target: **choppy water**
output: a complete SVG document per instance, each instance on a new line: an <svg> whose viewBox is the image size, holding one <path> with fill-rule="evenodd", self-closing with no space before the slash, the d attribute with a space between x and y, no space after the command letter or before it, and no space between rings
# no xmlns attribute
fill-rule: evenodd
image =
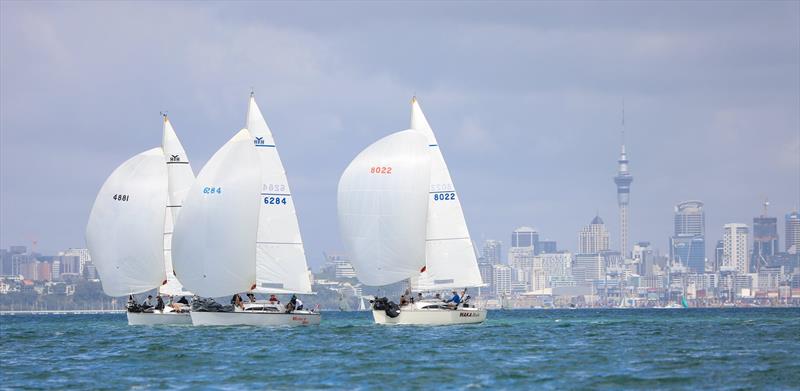
<svg viewBox="0 0 800 391"><path fill-rule="evenodd" d="M459 389L471 388L512 389L640 388L800 389L800 309L689 309L685 310L562 310L490 311L487 323L464 327L390 327L374 325L369 313L324 313L322 326L269 329L243 327L199 328L189 326L129 327L124 315L32 315L0 316L0 389L66 388L101 389Z"/></svg>

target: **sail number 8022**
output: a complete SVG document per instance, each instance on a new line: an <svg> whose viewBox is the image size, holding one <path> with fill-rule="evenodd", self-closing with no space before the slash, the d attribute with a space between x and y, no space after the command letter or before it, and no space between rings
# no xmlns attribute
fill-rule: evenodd
<svg viewBox="0 0 800 391"><path fill-rule="evenodd" d="M435 193L434 196L434 200L436 201L455 200L456 198L456 194L454 193Z"/></svg>
<svg viewBox="0 0 800 391"><path fill-rule="evenodd" d="M373 174L392 174L392 167L388 166L372 166L374 167L370 167L370 173Z"/></svg>

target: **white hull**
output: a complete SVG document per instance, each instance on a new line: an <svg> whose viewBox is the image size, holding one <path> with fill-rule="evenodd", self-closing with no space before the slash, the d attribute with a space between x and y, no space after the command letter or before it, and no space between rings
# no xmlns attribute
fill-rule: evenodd
<svg viewBox="0 0 800 391"><path fill-rule="evenodd" d="M181 313L171 312L161 313L157 312L149 313L135 313L127 312L128 325L182 325L180 324L188 325L193 324L189 313Z"/></svg>
<svg viewBox="0 0 800 391"><path fill-rule="evenodd" d="M387 324L391 325L395 324L408 325L446 325L467 324L482 323L486 318L487 312L485 309L467 308L455 310L445 309L401 309L399 316L392 318L386 315L386 312L382 310L373 310L372 313L376 324Z"/></svg>
<svg viewBox="0 0 800 391"><path fill-rule="evenodd" d="M241 325L256 326L290 326L319 325L321 317L319 313L303 312L288 313L272 312L250 311L222 312L193 312L191 314L191 323L196 326L237 326Z"/></svg>

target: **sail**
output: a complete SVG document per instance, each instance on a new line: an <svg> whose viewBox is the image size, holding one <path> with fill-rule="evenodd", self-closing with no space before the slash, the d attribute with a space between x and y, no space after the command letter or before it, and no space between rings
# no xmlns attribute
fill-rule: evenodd
<svg viewBox="0 0 800 391"><path fill-rule="evenodd" d="M412 102L411 128L419 131L426 135L431 161L426 244L426 270L411 281L414 290L433 290L479 286L483 284L478 267L476 257L457 192L434 134L416 98Z"/></svg>
<svg viewBox="0 0 800 391"><path fill-rule="evenodd" d="M200 172L185 199L173 233L172 246L173 264L177 276L186 289L204 297L221 297L248 290L255 283L255 246L258 219L260 176L258 157L252 143L252 138L247 129L243 129L217 151Z"/></svg>
<svg viewBox="0 0 800 391"><path fill-rule="evenodd" d="M131 158L115 169L100 189L90 214L86 233L87 247L100 275L104 292L110 296L120 296L148 291L161 285L165 277L163 234L165 222L164 206L167 202L167 172L164 166L162 148L153 148Z"/></svg>
<svg viewBox="0 0 800 391"><path fill-rule="evenodd" d="M159 288L159 292L171 295L190 295L190 292L185 291L173 272L171 246L174 220L176 221L184 200L195 178L187 156L169 120L165 114L163 124L163 133L162 146L168 174L168 198L164 231L164 258L167 283Z"/></svg>
<svg viewBox="0 0 800 391"><path fill-rule="evenodd" d="M256 292L275 293L311 293L310 277L293 199L282 163L272 134L252 94L251 93L247 117L247 127L253 138L261 168L261 197L256 248Z"/></svg>
<svg viewBox="0 0 800 391"><path fill-rule="evenodd" d="M416 130L405 130L385 137L374 143L361 152L344 171L338 186L338 217L343 240L352 257L352 262L359 280L366 285L379 286L401 281L416 275L425 264L425 232L428 202L427 193L431 165L425 136Z"/></svg>

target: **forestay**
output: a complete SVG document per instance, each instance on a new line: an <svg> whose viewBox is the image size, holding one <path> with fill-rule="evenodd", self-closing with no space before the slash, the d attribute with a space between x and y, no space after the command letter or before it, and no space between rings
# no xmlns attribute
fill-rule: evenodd
<svg viewBox="0 0 800 391"><path fill-rule="evenodd" d="M433 290L479 286L483 284L478 267L475 253L463 213L459 197L435 136L416 98L412 102L411 128L426 134L431 163L428 193L426 251L426 270L411 280L412 287L416 290Z"/></svg>
<svg viewBox="0 0 800 391"><path fill-rule="evenodd" d="M173 234L172 249L174 266L177 276L187 289L201 296L217 297L230 295L248 290L255 281L255 243L258 222L259 194L261 180L258 158L248 129L243 129L215 153L198 175L185 200Z"/></svg>
<svg viewBox="0 0 800 391"><path fill-rule="evenodd" d="M338 186L338 214L342 236L346 246L352 257L352 262L360 282L374 286L384 285L407 279L417 274L425 264L425 234L428 203L427 195L430 179L430 159L425 135L415 130L404 130L383 138L363 150L350 164L343 173Z"/></svg>
<svg viewBox="0 0 800 391"><path fill-rule="evenodd" d="M167 171L164 164L162 148L153 148L131 158L115 169L100 189L92 209L86 231L87 244L92 260L99 272L104 292L111 297L138 293L153 289L161 285L165 277L164 248L165 206L167 202Z"/></svg>
<svg viewBox="0 0 800 391"><path fill-rule="evenodd" d="M258 216L258 230L256 246L256 292L279 293L287 292L300 293L311 293L310 277L293 199L285 172L272 134L252 94L251 94L247 116L247 128L251 133L260 164L261 174L260 210Z"/></svg>
<svg viewBox="0 0 800 391"><path fill-rule="evenodd" d="M176 277L173 271L171 245L174 220L176 221L184 200L195 179L188 157L177 136L168 118L164 114L162 146L168 174L168 201L166 207L166 215L164 231L164 258L167 283L159 288L159 292L170 295L188 295L192 293L186 291Z"/></svg>

